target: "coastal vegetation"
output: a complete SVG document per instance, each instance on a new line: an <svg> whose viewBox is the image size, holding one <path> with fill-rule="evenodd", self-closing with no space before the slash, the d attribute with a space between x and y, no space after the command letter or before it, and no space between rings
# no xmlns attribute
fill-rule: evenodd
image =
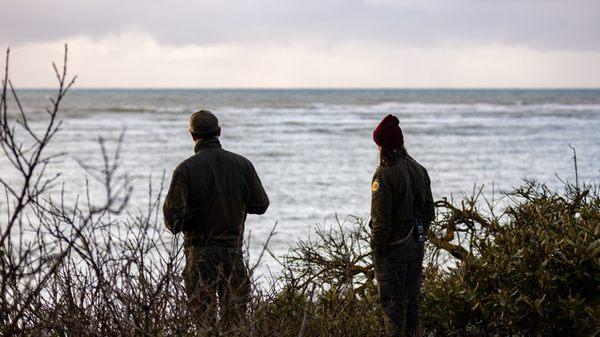
<svg viewBox="0 0 600 337"><path fill-rule="evenodd" d="M0 223L0 335L5 336L189 336L203 335L192 323L181 276L184 263L181 242L165 231L160 210L163 187L148 184L148 209L125 213L133 186L125 173L120 171L120 140L98 140L104 165L100 167L81 166L88 174L87 193L73 197L63 188L59 177L47 174L47 169L61 154L47 154L47 146L60 129L60 104L74 81L68 77L66 51L64 65L54 67L58 82L57 95L49 101L45 129L33 129L8 75L8 52L0 102L0 140L6 165L0 177L3 195L0 207L4 216ZM541 183L524 179L523 185L497 198L485 199L482 187L460 200L443 199L436 202L437 217L430 229L421 303L423 334L427 336L595 336L600 334L600 197L598 186L584 183L564 181L564 190L551 190ZM222 336L384 336L385 324L378 303L369 243L369 229L365 219L349 216L329 224L316 225L311 235L293 244L286 256L273 256L283 271L274 275L253 275L253 293L246 320L221 331ZM19 177L18 183L10 182L3 176L10 171ZM262 261L247 265L254 272ZM269 253L267 244L263 253Z"/></svg>

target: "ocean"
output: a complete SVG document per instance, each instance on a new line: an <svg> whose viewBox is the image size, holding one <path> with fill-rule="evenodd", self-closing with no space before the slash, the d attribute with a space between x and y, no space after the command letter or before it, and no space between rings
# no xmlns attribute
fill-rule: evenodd
<svg viewBox="0 0 600 337"><path fill-rule="evenodd" d="M597 184L600 180L600 90L413 90L403 89L335 90L261 90L212 89L208 90L124 90L74 89L66 96L60 117L63 124L50 148L50 154L65 150L68 154L51 166L49 173L61 173L67 191L74 193L83 192L83 172L77 161L96 167L102 163L97 141L102 136L111 147L124 129L125 135L121 157L121 170L132 179L134 187L128 210L145 209L148 203L148 181L158 186L164 173L167 187L176 164L193 154L193 143L187 131L190 112L201 109L211 110L219 117L222 128L221 142L224 148L243 155L252 161L270 197L271 206L264 216L249 215L246 225L247 235L251 235L250 254L255 256L276 221L277 233L271 242L271 248L276 255L284 254L291 243L305 237L316 223L334 223L336 214L343 218L348 214L365 217L369 214L371 177L377 165L377 149L372 140L372 130L385 115L392 113L399 117L409 153L429 170L434 198L451 197L457 199L472 192L475 184L483 185L486 196L498 195L522 183L522 178L533 178L554 188L562 188L561 179L575 181L571 145L577 149L580 181ZM50 90L20 90L20 97L34 128L42 128L44 119L44 109L54 92ZM0 160L2 178L13 183L18 182L3 156Z"/></svg>

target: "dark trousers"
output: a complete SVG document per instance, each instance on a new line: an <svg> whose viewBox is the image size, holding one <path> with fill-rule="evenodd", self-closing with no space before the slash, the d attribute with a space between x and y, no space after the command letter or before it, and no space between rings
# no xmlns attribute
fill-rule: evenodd
<svg viewBox="0 0 600 337"><path fill-rule="evenodd" d="M244 320L249 297L250 287L248 276L241 250L215 246L185 246L186 263L184 275L185 286L193 319L198 330L207 335L217 335L219 331L227 330Z"/></svg>
<svg viewBox="0 0 600 337"><path fill-rule="evenodd" d="M418 244L409 237L408 241L395 247L390 247L383 252L374 256L374 260L378 290L381 305L388 323L391 336L417 336L419 325L419 300L424 250L423 244Z"/></svg>

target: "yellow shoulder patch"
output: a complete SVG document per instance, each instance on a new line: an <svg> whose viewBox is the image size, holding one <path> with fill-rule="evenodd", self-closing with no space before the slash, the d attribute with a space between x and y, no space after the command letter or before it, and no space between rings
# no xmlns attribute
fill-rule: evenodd
<svg viewBox="0 0 600 337"><path fill-rule="evenodd" d="M372 191L373 193L378 192L380 187L378 179L374 179L374 180L372 184Z"/></svg>

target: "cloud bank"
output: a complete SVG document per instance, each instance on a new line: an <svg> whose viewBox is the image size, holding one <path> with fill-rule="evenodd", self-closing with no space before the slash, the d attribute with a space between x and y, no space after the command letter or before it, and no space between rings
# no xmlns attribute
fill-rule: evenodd
<svg viewBox="0 0 600 337"><path fill-rule="evenodd" d="M14 51L14 74L25 86L48 86L53 83L47 67L50 59L60 59L61 42L69 42L72 53L72 69L80 74L80 85L90 87L504 87L581 87L600 86L600 48L600 2L591 0L506 0L502 1L482 0L323 0L285 1L279 0L165 1L96 1L57 0L53 1L5 0L0 11L0 46L12 46Z"/></svg>

